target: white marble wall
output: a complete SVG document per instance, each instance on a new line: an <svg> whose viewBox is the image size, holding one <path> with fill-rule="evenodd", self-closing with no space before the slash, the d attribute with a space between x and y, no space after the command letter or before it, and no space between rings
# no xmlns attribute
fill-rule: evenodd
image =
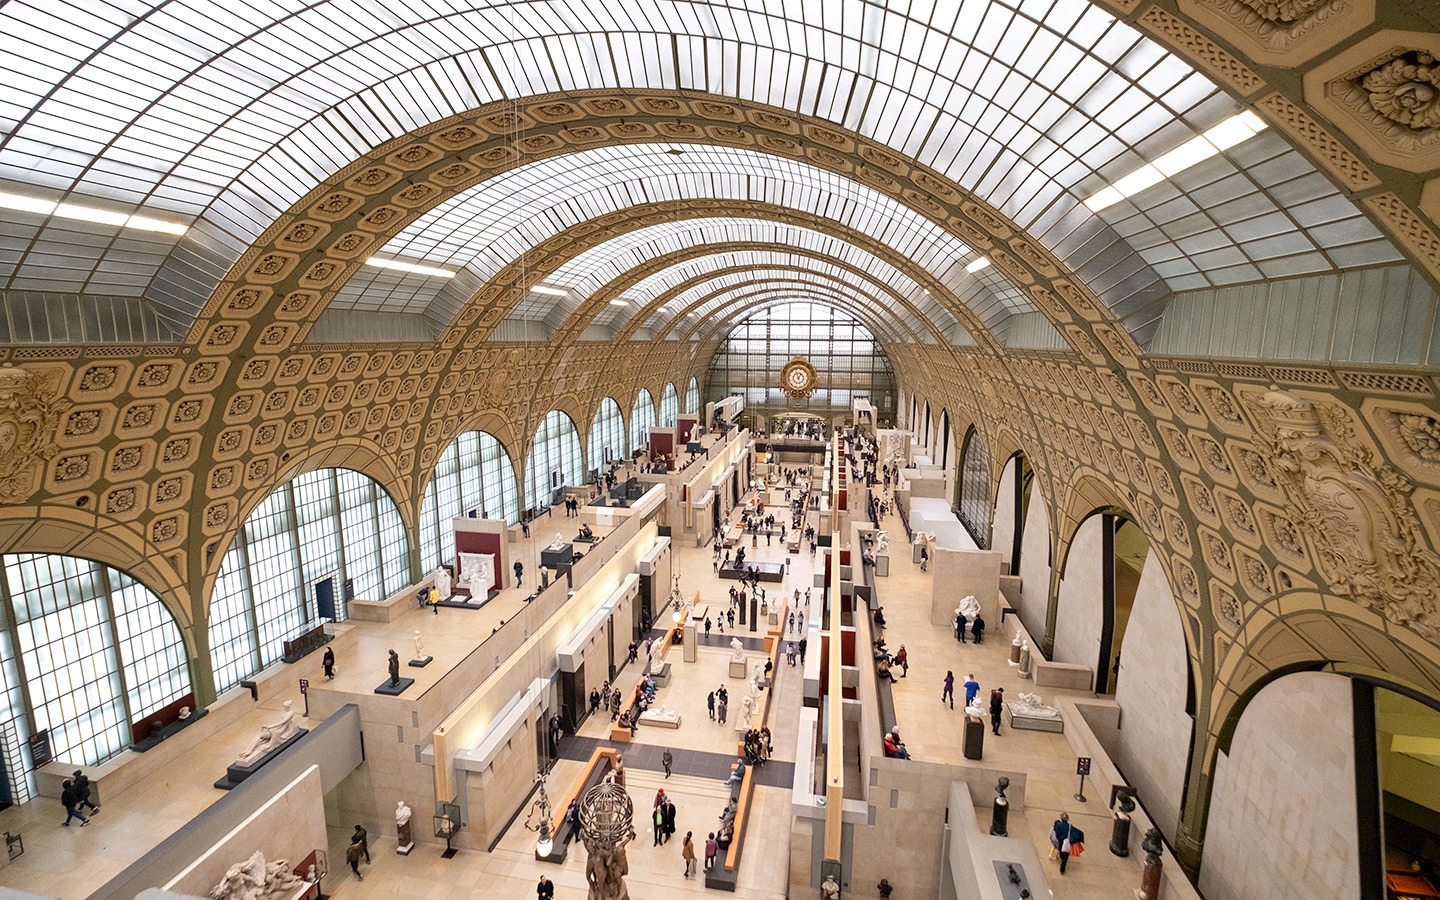
<svg viewBox="0 0 1440 900"><path fill-rule="evenodd" d="M1207 900L1314 900L1319 897L1345 900L1359 896L1352 699L1350 680L1340 675L1306 672L1285 676L1266 686L1251 702L1239 722L1229 754L1217 759L1199 886Z"/></svg>
<svg viewBox="0 0 1440 900"><path fill-rule="evenodd" d="M1071 544L1060 584L1054 640L1053 661L1084 665L1093 669L1097 664L1103 620L1103 516L1092 516L1081 523Z"/></svg>
<svg viewBox="0 0 1440 900"><path fill-rule="evenodd" d="M1153 553L1147 554L1124 642L1116 699L1121 711L1118 763L1130 783L1137 788L1145 808L1167 837L1173 837L1183 796L1186 767L1192 735L1192 720L1185 710L1188 657L1180 615L1164 573Z"/></svg>
<svg viewBox="0 0 1440 900"><path fill-rule="evenodd" d="M1049 544L1049 522L1039 486L1032 489L1023 535L1020 574L1023 580L1020 610L1021 619L1029 633L1039 639L1045 632L1051 572Z"/></svg>

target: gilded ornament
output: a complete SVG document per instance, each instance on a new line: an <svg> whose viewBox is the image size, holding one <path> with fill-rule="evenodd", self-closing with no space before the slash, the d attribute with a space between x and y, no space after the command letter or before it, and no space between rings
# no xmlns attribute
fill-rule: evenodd
<svg viewBox="0 0 1440 900"><path fill-rule="evenodd" d="M71 407L70 401L51 396L51 385L32 372L13 366L0 366L0 502L17 503L30 494L38 466L53 457L59 449L52 439L61 414Z"/></svg>

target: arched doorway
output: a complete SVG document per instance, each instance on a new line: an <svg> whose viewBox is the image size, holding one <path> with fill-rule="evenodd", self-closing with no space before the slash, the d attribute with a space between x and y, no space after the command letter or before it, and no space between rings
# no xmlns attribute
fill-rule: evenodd
<svg viewBox="0 0 1440 900"><path fill-rule="evenodd" d="M1121 653L1146 557L1149 551L1149 542L1141 529L1127 516L1105 512L1102 516L1105 541L1104 550L1103 615L1099 653L1096 666L1096 694L1114 694L1121 670Z"/></svg>

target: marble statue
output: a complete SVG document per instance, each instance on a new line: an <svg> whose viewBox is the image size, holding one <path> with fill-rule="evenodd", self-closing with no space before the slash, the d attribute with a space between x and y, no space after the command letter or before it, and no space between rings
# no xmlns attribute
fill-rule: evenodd
<svg viewBox="0 0 1440 900"><path fill-rule="evenodd" d="M494 572L495 556L490 554L460 553L460 574L457 584L477 596L484 597L494 582ZM440 599L447 599L442 595Z"/></svg>
<svg viewBox="0 0 1440 900"><path fill-rule="evenodd" d="M399 658L396 650L392 649L389 652L389 660L388 664L390 680L389 684L393 686L398 685L400 680L399 669Z"/></svg>
<svg viewBox="0 0 1440 900"><path fill-rule="evenodd" d="M750 695L757 698L761 691L765 676L763 663L757 662L752 668L752 676L750 680Z"/></svg>
<svg viewBox="0 0 1440 900"><path fill-rule="evenodd" d="M927 545L935 539L936 535L934 532L922 531L916 531L913 536L912 543L925 544Z"/></svg>
<svg viewBox="0 0 1440 900"><path fill-rule="evenodd" d="M877 554L888 552L888 534L884 531L878 531L875 545Z"/></svg>
<svg viewBox="0 0 1440 900"><path fill-rule="evenodd" d="M639 715L640 720L654 724L672 724L678 726L681 722L681 717L677 710L664 706L650 707Z"/></svg>
<svg viewBox="0 0 1440 900"><path fill-rule="evenodd" d="M551 546L551 549L557 549L564 545L565 541L561 532L556 532L554 541Z"/></svg>
<svg viewBox="0 0 1440 900"><path fill-rule="evenodd" d="M424 655L423 650L423 641L420 629L414 629L413 638L416 659L423 659Z"/></svg>
<svg viewBox="0 0 1440 900"><path fill-rule="evenodd" d="M967 620L973 620L976 616L980 614L980 604L977 598L971 594L961 599L956 611L956 615L964 615Z"/></svg>
<svg viewBox="0 0 1440 900"><path fill-rule="evenodd" d="M741 698L740 715L737 723L736 730L747 731L751 728L753 719L757 709L757 704L754 696L747 694Z"/></svg>
<svg viewBox="0 0 1440 900"><path fill-rule="evenodd" d="M267 863L261 851L256 851L248 860L231 866L217 886L210 891L210 897L214 900L264 900L290 893L303 884L302 880L291 872L288 860L277 860Z"/></svg>
<svg viewBox="0 0 1440 900"><path fill-rule="evenodd" d="M284 702L282 716L274 722L262 724L259 734L254 738L248 748L235 761L241 765L247 765L261 758L281 745L298 731L300 726L294 722L293 700Z"/></svg>
<svg viewBox="0 0 1440 900"><path fill-rule="evenodd" d="M1042 698L1038 693L1026 692L1020 692L1016 701L1010 704L1010 708L1012 715L1034 718L1059 718L1060 714L1057 708L1045 705Z"/></svg>
<svg viewBox="0 0 1440 900"><path fill-rule="evenodd" d="M744 662L743 644L737 636L731 640L730 645L733 650L731 660L735 662Z"/></svg>
<svg viewBox="0 0 1440 900"><path fill-rule="evenodd" d="M397 830L397 852L401 852L409 845L413 845L413 838L411 828L412 809L402 800L398 801L395 815Z"/></svg>
<svg viewBox="0 0 1440 900"><path fill-rule="evenodd" d="M178 719L183 721L189 718L193 714L189 706L182 706L178 713Z"/></svg>
<svg viewBox="0 0 1440 900"><path fill-rule="evenodd" d="M397 802L396 815L396 820L397 826L402 826L408 824L413 814L412 810L403 799Z"/></svg>
<svg viewBox="0 0 1440 900"><path fill-rule="evenodd" d="M836 881L833 873L826 875L820 887L822 900L840 900L840 886Z"/></svg>

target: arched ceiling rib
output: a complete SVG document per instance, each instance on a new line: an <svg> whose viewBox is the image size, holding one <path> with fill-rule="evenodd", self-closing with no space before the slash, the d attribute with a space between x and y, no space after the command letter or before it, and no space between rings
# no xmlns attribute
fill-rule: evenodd
<svg viewBox="0 0 1440 900"><path fill-rule="evenodd" d="M367 0L320 0L295 10L203 0L153 0L109 16L106 7L11 2L0 15L0 31L12 41L0 152L0 185L49 198L114 207L193 225L181 240L32 213L5 213L0 237L0 286L10 292L36 289L141 298L183 331L245 248L311 188L383 142L492 101L596 89L681 90L764 104L857 132L937 171L1017 222L1089 283L1136 333L1152 325L1166 291L1392 260L1398 254L1333 186L1274 134L1262 136L1096 216L1080 199L1236 113L1240 107L1191 67L1086 0L978 0L969 3L841 4L822 20L800 5L755 0L744 9L676 0L652 4L545 2L438 7L427 0L393 0L381 11Z"/></svg>

